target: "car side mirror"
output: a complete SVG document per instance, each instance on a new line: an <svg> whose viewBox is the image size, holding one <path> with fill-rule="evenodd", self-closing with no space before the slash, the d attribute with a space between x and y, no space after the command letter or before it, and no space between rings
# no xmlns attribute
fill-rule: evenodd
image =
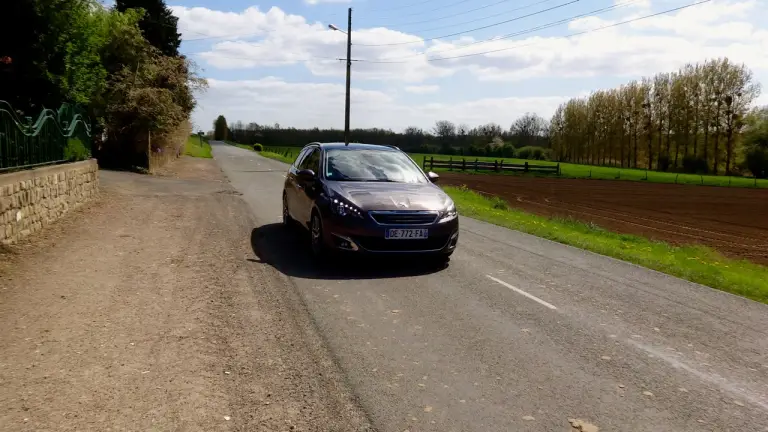
<svg viewBox="0 0 768 432"><path fill-rule="evenodd" d="M304 170L300 170L297 174L297 177L303 182L310 182L315 180L316 176L315 172L313 170L307 169L302 169Z"/></svg>
<svg viewBox="0 0 768 432"><path fill-rule="evenodd" d="M431 171L427 173L427 175L429 179L432 183L437 183L439 179L439 175Z"/></svg>

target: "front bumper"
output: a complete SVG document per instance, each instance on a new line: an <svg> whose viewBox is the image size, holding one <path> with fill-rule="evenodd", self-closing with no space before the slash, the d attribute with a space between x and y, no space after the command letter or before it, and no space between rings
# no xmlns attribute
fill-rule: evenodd
<svg viewBox="0 0 768 432"><path fill-rule="evenodd" d="M324 221L324 240L327 247L334 250L362 254L419 254L448 255L454 251L458 243L459 229L458 217L446 222L423 225L380 225L369 217L358 219L347 217L332 216ZM428 229L428 239L386 239L385 234L387 229L399 229Z"/></svg>

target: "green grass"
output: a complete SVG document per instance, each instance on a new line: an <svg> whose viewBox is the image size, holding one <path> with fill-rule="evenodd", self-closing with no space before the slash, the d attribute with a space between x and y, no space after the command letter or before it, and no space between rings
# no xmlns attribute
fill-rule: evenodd
<svg viewBox="0 0 768 432"><path fill-rule="evenodd" d="M285 150L286 148L266 147L264 151L257 153L261 156L279 161L284 163L291 164L293 163L301 148L288 148L290 150ZM225 141L229 144L247 150L254 151L252 146L228 141ZM292 156L286 156L286 154L292 154Z"/></svg>
<svg viewBox="0 0 768 432"><path fill-rule="evenodd" d="M227 141L227 143L236 147L243 148L241 149L249 150L253 151L253 147L249 145L245 144L241 144Z"/></svg>
<svg viewBox="0 0 768 432"><path fill-rule="evenodd" d="M671 183L714 186L747 187L753 187L768 188L768 180L745 177L686 174L667 172L649 171L641 169L618 168L567 163L560 163L561 173L560 177L567 178L585 178L611 180L645 181L652 183ZM440 160L447 160L451 158L459 161L466 158L467 163L474 160L485 161L503 160L505 163L524 164L525 160L509 158L479 157L470 157L408 153L420 166L427 157L427 170L429 166L429 159L433 157ZM556 162L527 160L528 164L551 165L556 165ZM435 169L435 171L445 171L448 169ZM475 172L468 169L468 173ZM511 173L508 175L521 175Z"/></svg>
<svg viewBox="0 0 768 432"><path fill-rule="evenodd" d="M760 302L768 303L768 268L747 261L728 258L709 248L701 246L676 246L636 236L614 233L595 225L567 219L542 217L509 208L506 202L498 198L488 198L465 188L445 187L446 192L452 197L462 215L474 218L505 227L623 260Z"/></svg>
<svg viewBox="0 0 768 432"><path fill-rule="evenodd" d="M201 145L200 137L196 135L188 137L185 147L185 154L189 156L201 158L212 158L212 152L210 144L204 140Z"/></svg>
<svg viewBox="0 0 768 432"><path fill-rule="evenodd" d="M286 157L285 155L268 151L263 151L259 153L259 154L264 157L276 160L283 162L287 164L291 164L295 161L295 157Z"/></svg>

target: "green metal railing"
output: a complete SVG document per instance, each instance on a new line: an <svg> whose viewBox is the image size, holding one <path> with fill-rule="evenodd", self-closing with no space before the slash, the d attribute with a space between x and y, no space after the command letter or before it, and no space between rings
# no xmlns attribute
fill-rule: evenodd
<svg viewBox="0 0 768 432"><path fill-rule="evenodd" d="M0 172L16 169L28 168L83 158L85 152L89 157L91 149L91 125L86 113L81 107L65 103L56 111L44 108L35 121L30 117L20 118L8 102L0 100Z"/></svg>

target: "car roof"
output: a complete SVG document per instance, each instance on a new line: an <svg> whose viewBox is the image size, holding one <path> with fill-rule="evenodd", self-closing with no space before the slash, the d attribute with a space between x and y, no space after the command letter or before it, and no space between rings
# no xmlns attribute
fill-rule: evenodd
<svg viewBox="0 0 768 432"><path fill-rule="evenodd" d="M347 145L342 142L332 142L324 143L315 142L307 145L308 146L313 146L311 145L319 146L324 149L332 149L337 148L354 150L373 149L393 151L399 150L396 146L390 145L367 144L363 143L351 143Z"/></svg>

